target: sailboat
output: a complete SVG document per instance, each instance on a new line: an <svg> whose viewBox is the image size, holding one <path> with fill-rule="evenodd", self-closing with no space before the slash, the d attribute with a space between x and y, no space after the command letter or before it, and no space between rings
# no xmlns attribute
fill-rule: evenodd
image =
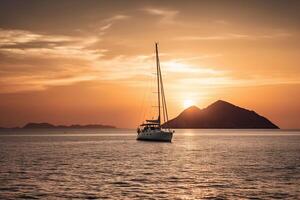
<svg viewBox="0 0 300 200"><path fill-rule="evenodd" d="M152 141L154 141L171 142L173 135L174 131L170 129L165 129L161 126L164 122L168 121L168 114L166 100L164 90L162 77L159 58L158 51L158 43L155 43L156 64L157 86L157 101L158 105L157 106L158 110L157 111L157 115L158 115L156 119L149 120L145 120L145 122L140 125L139 126L137 130L137 140Z"/></svg>

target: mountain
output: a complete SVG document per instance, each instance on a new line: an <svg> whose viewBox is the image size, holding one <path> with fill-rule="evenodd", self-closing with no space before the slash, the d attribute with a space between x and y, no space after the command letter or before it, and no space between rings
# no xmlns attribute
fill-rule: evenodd
<svg viewBox="0 0 300 200"><path fill-rule="evenodd" d="M198 107L192 106L186 109L175 118L168 121L162 127L169 128L206 128L243 129L278 129L279 127L274 124L266 118L257 114L256 112L252 111L239 107L227 102L222 100L219 100L214 103L203 109L199 109Z"/></svg>
<svg viewBox="0 0 300 200"><path fill-rule="evenodd" d="M90 128L94 129L111 128L116 128L116 127L109 125L94 124L82 125L72 125L68 126L64 125L60 125L56 126L49 123L27 123L26 125L21 128L26 129L43 129L48 128L46 129L61 128L72 128L76 129L81 128L89 129Z"/></svg>

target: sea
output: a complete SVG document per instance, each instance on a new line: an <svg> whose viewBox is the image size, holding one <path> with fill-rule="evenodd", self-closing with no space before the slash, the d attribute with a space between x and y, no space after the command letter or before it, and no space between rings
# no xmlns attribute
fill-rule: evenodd
<svg viewBox="0 0 300 200"><path fill-rule="evenodd" d="M0 199L143 199L300 199L300 130L214 130L210 129L188 130L176 130L172 143L149 142L137 141L135 130L127 129L86 129L63 129L51 130L0 130Z"/></svg>

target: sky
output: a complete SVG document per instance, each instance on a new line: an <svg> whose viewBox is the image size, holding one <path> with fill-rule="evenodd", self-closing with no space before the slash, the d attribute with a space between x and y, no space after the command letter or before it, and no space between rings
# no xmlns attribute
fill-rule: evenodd
<svg viewBox="0 0 300 200"><path fill-rule="evenodd" d="M55 124L109 124L125 128L135 128L146 117L155 116L155 111L152 106L155 102L153 98L155 71L154 43L159 41L159 50L166 97L170 118L176 117L186 107L193 104L203 109L215 101L221 99L256 112L266 117L282 128L300 128L300 67L299 63L300 47L300 1L281 0L207 1L149 1L98 1L58 0L28 1L1 0L0 5L0 126L7 127L22 126L28 122L49 122Z"/></svg>

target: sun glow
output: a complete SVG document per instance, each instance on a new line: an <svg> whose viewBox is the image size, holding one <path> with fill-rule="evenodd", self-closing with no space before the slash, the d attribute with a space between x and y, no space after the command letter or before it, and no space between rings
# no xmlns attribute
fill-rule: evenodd
<svg viewBox="0 0 300 200"><path fill-rule="evenodd" d="M193 100L189 99L185 99L183 103L183 107L186 108L187 108L194 105L195 104Z"/></svg>

